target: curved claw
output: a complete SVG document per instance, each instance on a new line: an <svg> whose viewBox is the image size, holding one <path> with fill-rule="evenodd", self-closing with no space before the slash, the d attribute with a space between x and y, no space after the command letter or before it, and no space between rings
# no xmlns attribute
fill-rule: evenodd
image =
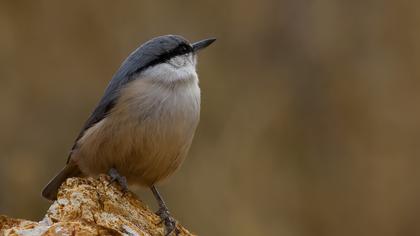
<svg viewBox="0 0 420 236"><path fill-rule="evenodd" d="M159 205L159 210L155 213L160 216L161 220L161 222L159 222L159 224L163 222L165 226L167 232L164 236L170 235L173 231L177 236L180 232L177 227L177 223L173 217L171 216L169 211L165 203L156 187L152 184L151 189L151 190Z"/></svg>
<svg viewBox="0 0 420 236"><path fill-rule="evenodd" d="M177 223L175 219L171 216L169 211L165 208L159 208L159 210L155 213L160 216L161 220L159 223L159 224L163 222L165 226L166 230L166 232L165 236L167 236L171 234L173 231L177 236L180 232L179 229L175 226L177 226Z"/></svg>
<svg viewBox="0 0 420 236"><path fill-rule="evenodd" d="M128 184L126 178L126 177L120 175L116 169L115 168L111 168L108 172L108 174L111 178L110 183L111 184L114 182L118 182L119 184L122 188L123 193L129 192L128 191Z"/></svg>

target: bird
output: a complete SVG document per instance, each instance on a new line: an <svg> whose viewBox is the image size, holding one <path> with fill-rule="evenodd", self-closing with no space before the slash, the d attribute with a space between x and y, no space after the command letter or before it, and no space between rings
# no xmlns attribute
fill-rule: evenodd
<svg viewBox="0 0 420 236"><path fill-rule="evenodd" d="M65 166L42 190L42 196L50 200L56 200L59 187L68 178L73 177L96 176L100 174L108 174L111 178L111 182L117 182L122 186L123 190L128 191L128 185L137 185L150 188L159 205L157 213L166 227L166 236L176 229L176 222L170 213L156 185L172 175L180 166L189 151L200 117L200 99L201 93L196 69L198 52L212 44L216 39L210 38L191 43L181 36L177 35L165 35L153 38L138 47L126 58L112 78L99 102L83 126L70 151Z"/></svg>

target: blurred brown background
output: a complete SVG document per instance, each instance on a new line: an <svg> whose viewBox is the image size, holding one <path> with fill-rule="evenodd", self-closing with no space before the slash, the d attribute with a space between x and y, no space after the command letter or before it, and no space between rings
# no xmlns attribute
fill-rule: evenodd
<svg viewBox="0 0 420 236"><path fill-rule="evenodd" d="M39 221L49 204L39 196L41 188L64 164L67 153L82 125L99 99L106 85L124 58L141 43L155 36L166 34L181 34L192 41L214 36L219 40L201 55L199 65L202 93L202 119L188 159L179 172L161 188L173 213L187 228L201 235L370 235L420 235L420 157L420 65L420 1L341 1L335 0L313 1L298 0L220 1L124 1L98 0L56 1L52 0L28 1L0 0L0 213ZM139 196L155 207L150 192L138 189Z"/></svg>

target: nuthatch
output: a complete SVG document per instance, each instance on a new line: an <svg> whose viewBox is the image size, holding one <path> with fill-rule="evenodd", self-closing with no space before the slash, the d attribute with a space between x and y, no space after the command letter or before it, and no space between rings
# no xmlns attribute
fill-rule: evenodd
<svg viewBox="0 0 420 236"><path fill-rule="evenodd" d="M181 36L167 35L154 38L142 45L128 56L110 82L102 98L86 122L74 144L69 155L66 166L53 178L41 192L46 199L56 200L58 189L64 180L70 177L81 176L95 176L101 173L108 173L114 181L118 181L126 191L127 183L150 187L159 204L159 214L165 224L168 234L177 227L155 185L159 182L174 173L183 161L190 147L200 117L200 90L196 71L197 53L214 42L214 38L207 39L191 44Z"/></svg>

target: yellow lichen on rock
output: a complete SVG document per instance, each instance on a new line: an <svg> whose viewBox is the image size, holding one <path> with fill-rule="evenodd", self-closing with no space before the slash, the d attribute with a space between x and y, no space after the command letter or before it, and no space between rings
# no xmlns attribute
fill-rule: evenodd
<svg viewBox="0 0 420 236"><path fill-rule="evenodd" d="M38 222L9 218L5 216L0 216L0 235L89 235L164 235L165 228L161 222L160 218L156 215L131 193L122 193L115 184L110 185L107 176L103 175L98 178L69 178L61 187L58 194L58 199L51 205L42 221ZM192 235L185 229L178 224L179 235Z"/></svg>

